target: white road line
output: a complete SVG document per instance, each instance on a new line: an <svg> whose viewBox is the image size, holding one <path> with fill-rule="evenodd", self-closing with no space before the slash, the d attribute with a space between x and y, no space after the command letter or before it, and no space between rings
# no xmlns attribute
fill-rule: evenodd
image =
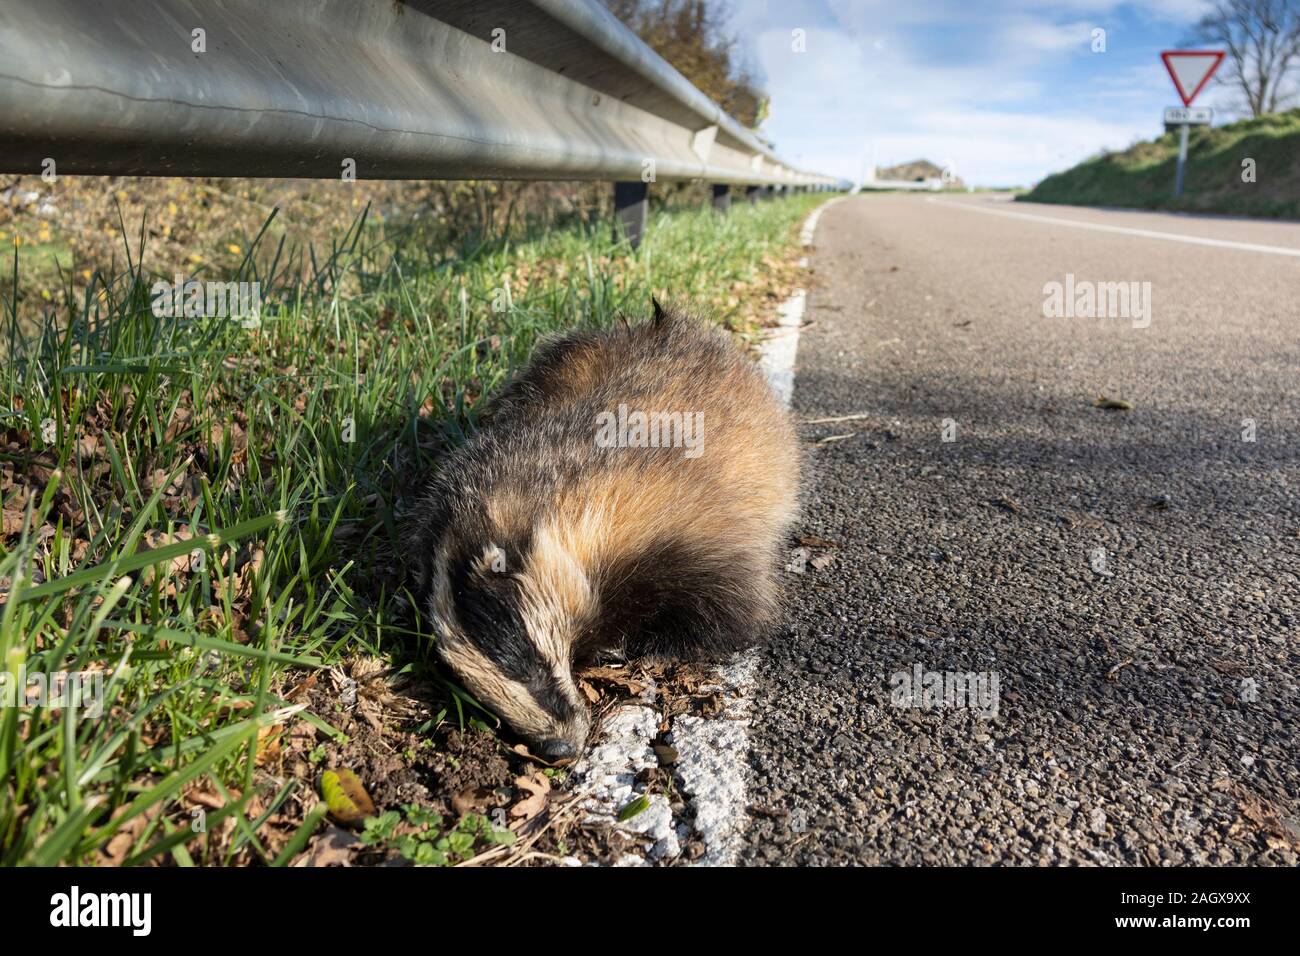
<svg viewBox="0 0 1300 956"><path fill-rule="evenodd" d="M654 701L653 688L647 688L644 706L628 704L617 708L603 720L595 743L574 768L571 776L576 792L587 794L583 804L584 820L618 826L647 838L648 847L644 857L634 852L625 853L617 865L642 864L647 860L671 860L680 853L680 832L667 799L663 794L646 794L649 806L625 822L617 823L618 814L645 791L634 779L640 771L658 766L658 759L652 748L662 716L652 705Z"/></svg>
<svg viewBox="0 0 1300 956"><path fill-rule="evenodd" d="M806 292L802 289L796 289L790 299L778 308L778 328L784 331L765 340L761 347L759 364L767 377L770 387L784 405L788 407L792 398L794 383L794 368L799 338L806 302Z"/></svg>
<svg viewBox="0 0 1300 956"><path fill-rule="evenodd" d="M730 663L719 668L717 688L725 703L721 715L710 718L683 715L674 720L669 740L678 754L674 773L693 810L693 827L704 843L705 852L695 865L712 866L733 865L739 852L748 805L746 764L749 751L751 690L759 656L756 648L739 653Z"/></svg>
<svg viewBox="0 0 1300 956"><path fill-rule="evenodd" d="M927 202L993 215L1063 225L1069 227L1199 245L1287 256L1300 258L1300 248L1296 248L1248 243L1143 229L1132 227L1095 223L1059 217L987 208L969 203L944 200L927 196Z"/></svg>

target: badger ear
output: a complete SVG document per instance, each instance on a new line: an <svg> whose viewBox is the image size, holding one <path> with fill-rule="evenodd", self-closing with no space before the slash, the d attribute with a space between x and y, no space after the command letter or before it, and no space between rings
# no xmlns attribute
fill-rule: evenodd
<svg viewBox="0 0 1300 956"><path fill-rule="evenodd" d="M510 570L508 566L506 553L500 546L490 542L485 548L482 554L474 563L474 569L480 576L486 576L504 574Z"/></svg>
<svg viewBox="0 0 1300 956"><path fill-rule="evenodd" d="M652 296L653 314L653 322L656 327L660 326L666 315L665 311L656 297Z"/></svg>

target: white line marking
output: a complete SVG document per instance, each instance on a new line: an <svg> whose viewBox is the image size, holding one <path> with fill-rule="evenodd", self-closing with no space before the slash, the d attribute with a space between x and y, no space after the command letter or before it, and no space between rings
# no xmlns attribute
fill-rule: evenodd
<svg viewBox="0 0 1300 956"><path fill-rule="evenodd" d="M993 215L1063 225L1069 227L1199 245L1295 257L1300 257L1300 248L1265 245L1202 237L1122 226L1088 222L1058 217L987 208L971 204L927 197L927 202Z"/></svg>
<svg viewBox="0 0 1300 956"><path fill-rule="evenodd" d="M576 791L587 794L583 804L586 822L601 822L639 834L653 841L645 855L652 860L669 860L678 856L681 850L676 823L666 797L662 794L647 794L649 806L626 822L617 822L617 814L645 791L634 779L639 771L658 766L658 760L651 745L658 732L661 715L653 706L626 705L617 708L602 722L597 743L585 753L573 770L571 777ZM614 865L645 863L645 858L636 853L629 853ZM653 703L653 691L646 696Z"/></svg>
<svg viewBox="0 0 1300 956"><path fill-rule="evenodd" d="M733 865L739 852L748 803L746 759L749 751L750 710L752 702L751 687L760 657L757 648L738 653L731 662L719 668L719 688L725 700L723 713L714 719L683 715L674 720L670 735L671 743L678 753L675 774L694 811L693 827L705 844L705 853L694 865L713 866Z"/></svg>
<svg viewBox="0 0 1300 956"><path fill-rule="evenodd" d="M778 308L778 327L786 332L769 338L762 343L759 364L766 375L773 391L784 405L788 407L792 399L795 373L794 369L801 327L806 303L806 292L802 289L796 289L790 299Z"/></svg>

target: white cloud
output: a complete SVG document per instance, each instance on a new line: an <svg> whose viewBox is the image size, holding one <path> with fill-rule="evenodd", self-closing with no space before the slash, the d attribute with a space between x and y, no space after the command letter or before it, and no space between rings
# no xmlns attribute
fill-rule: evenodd
<svg viewBox="0 0 1300 956"><path fill-rule="evenodd" d="M1027 19L1010 20L1001 31L1001 40L1007 44L1034 53L1044 52L1055 53L1066 51L1076 51L1086 46L1091 41L1092 22L1076 22L1065 25Z"/></svg>
<svg viewBox="0 0 1300 956"><path fill-rule="evenodd" d="M1114 58L1089 63L1092 28L1121 4L1116 0L1005 0L997 6L942 0L923 5L891 0L792 0L788 3L740 2L733 19L772 95L771 117L765 129L790 161L810 169L856 179L875 155L881 165L921 158L952 165L966 182L983 185L1027 184L1105 149L1120 149L1159 131L1159 109L1172 91L1158 59L1137 69ZM1203 4L1202 0L1158 0L1144 7L1141 16L1187 22ZM807 32L807 53L791 52L788 32L797 25ZM1127 37L1111 33L1110 43L1123 43ZM1177 34L1177 24L1158 31Z"/></svg>

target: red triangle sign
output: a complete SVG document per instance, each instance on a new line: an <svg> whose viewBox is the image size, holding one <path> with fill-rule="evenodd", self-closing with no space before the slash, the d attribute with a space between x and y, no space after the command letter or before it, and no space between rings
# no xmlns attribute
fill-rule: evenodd
<svg viewBox="0 0 1300 956"><path fill-rule="evenodd" d="M1209 80L1226 55L1223 51L1172 50L1161 52L1161 57L1185 106L1189 106Z"/></svg>

